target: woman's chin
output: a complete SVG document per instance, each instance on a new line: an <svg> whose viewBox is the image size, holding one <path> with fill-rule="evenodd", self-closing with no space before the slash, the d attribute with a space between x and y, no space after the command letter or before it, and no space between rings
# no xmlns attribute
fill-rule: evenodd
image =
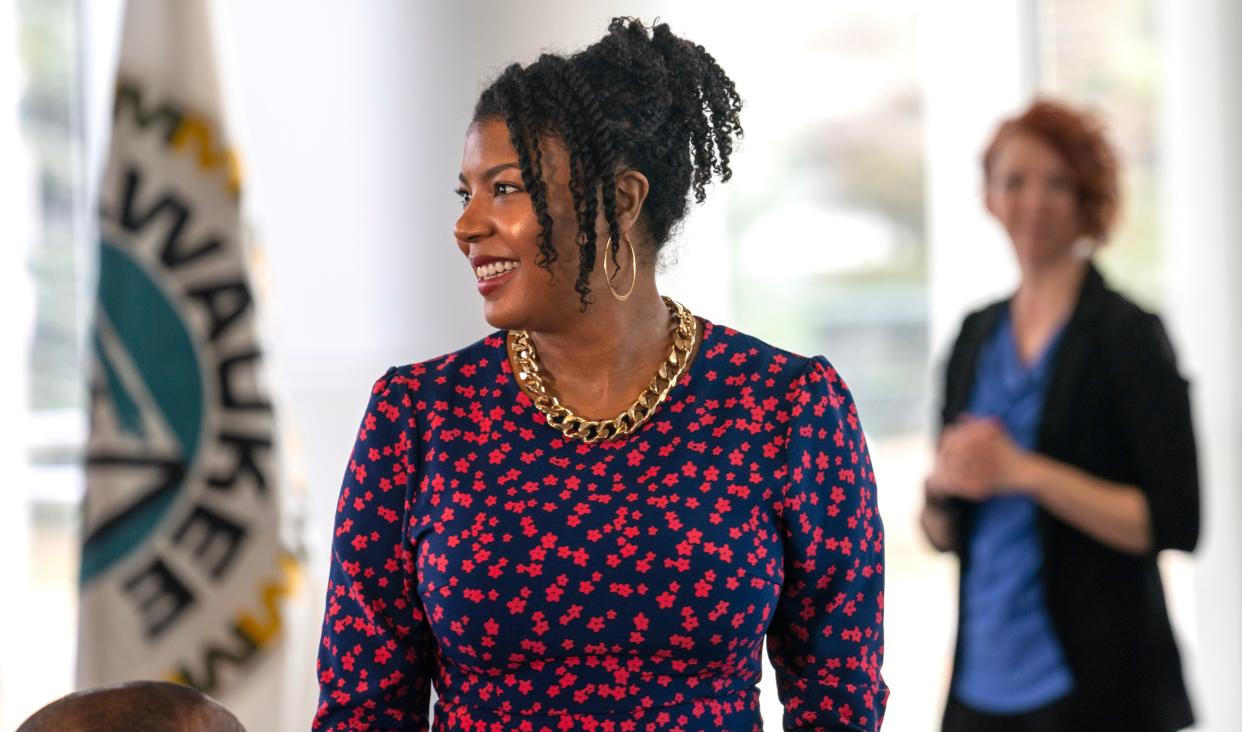
<svg viewBox="0 0 1242 732"><path fill-rule="evenodd" d="M1073 242L1049 241L1028 241L1015 244L1015 254L1022 264L1024 269L1031 268L1041 269L1063 263L1073 255Z"/></svg>
<svg viewBox="0 0 1242 732"><path fill-rule="evenodd" d="M510 303L505 302L505 298L484 299L483 314L488 325L499 330L520 330L524 328L524 320L518 308L511 307Z"/></svg>

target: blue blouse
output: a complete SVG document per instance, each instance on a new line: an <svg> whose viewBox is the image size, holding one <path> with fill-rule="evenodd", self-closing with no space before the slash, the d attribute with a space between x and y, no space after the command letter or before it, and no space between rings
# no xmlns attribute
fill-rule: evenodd
<svg viewBox="0 0 1242 732"><path fill-rule="evenodd" d="M953 695L977 710L997 714L1014 714L1034 710L1069 694L1074 682L1045 605L1042 574L1043 552L1037 524L1038 508L1028 496L1014 494L996 496L977 506L970 539L971 564L963 580L963 606L961 612L961 647L953 684ZM1023 449L1035 448L1053 357L1060 340L1060 330L1031 365L1022 364L1010 319L1007 312L980 351L975 383L968 411L973 416L1000 419L1012 440Z"/></svg>

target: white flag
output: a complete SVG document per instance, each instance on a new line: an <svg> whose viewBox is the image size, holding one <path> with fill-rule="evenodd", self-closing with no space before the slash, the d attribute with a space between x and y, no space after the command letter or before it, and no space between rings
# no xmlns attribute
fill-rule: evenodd
<svg viewBox="0 0 1242 732"><path fill-rule="evenodd" d="M133 679L167 679L189 684L225 702L271 656L282 633L282 598L289 592L299 567L282 543L274 413L262 374L263 359L242 236L239 167L222 122L207 8L203 0L130 0L126 9L114 108L111 147L101 188L99 267L81 576L78 682L80 688Z"/></svg>

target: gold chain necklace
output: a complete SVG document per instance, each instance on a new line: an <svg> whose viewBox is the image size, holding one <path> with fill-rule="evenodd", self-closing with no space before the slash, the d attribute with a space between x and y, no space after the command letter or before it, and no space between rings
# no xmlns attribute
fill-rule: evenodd
<svg viewBox="0 0 1242 732"><path fill-rule="evenodd" d="M686 370L697 339L697 324L691 312L680 304L667 297L662 297L675 323L671 351L647 387L629 408L616 417L606 420L591 420L578 416L559 401L544 382L534 344L527 331L510 331L508 335L517 370L516 375L520 386L528 393L536 407L546 416L548 424L561 431L569 439L579 439L588 444L631 434L649 419Z"/></svg>

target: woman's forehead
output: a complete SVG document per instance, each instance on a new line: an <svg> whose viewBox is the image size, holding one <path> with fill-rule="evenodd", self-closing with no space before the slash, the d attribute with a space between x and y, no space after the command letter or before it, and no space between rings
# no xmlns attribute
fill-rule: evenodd
<svg viewBox="0 0 1242 732"><path fill-rule="evenodd" d="M462 176L490 176L500 166L519 163L519 155L513 144L507 124L502 119L490 118L473 122L467 132L463 151ZM569 153L561 139L551 135L541 135L540 140L540 164L544 179L550 181L569 181Z"/></svg>
<svg viewBox="0 0 1242 732"><path fill-rule="evenodd" d="M517 162L518 156L510 139L508 129L503 120L489 119L472 123L467 132L464 143L462 168L464 173L469 170L486 169L503 162Z"/></svg>
<svg viewBox="0 0 1242 732"><path fill-rule="evenodd" d="M1025 131L1017 131L1007 136L1002 142L998 150L994 167L1028 167L1035 166L1063 171L1069 171L1069 165L1061 153L1048 141L1036 134Z"/></svg>

